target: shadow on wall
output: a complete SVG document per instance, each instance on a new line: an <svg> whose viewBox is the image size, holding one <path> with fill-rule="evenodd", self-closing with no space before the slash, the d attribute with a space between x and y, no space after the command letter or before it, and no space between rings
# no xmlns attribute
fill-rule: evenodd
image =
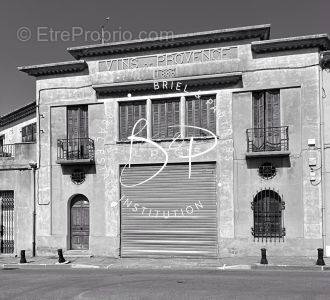
<svg viewBox="0 0 330 300"><path fill-rule="evenodd" d="M249 158L247 161L247 165L248 169L257 169L262 165L266 163L270 163L276 168L289 168L291 167L291 163L289 155L284 157L272 157L266 158L268 157L260 158Z"/></svg>
<svg viewBox="0 0 330 300"><path fill-rule="evenodd" d="M79 171L83 172L86 174L96 174L96 169L95 165L69 165L65 166L62 166L62 174L65 175L72 175L74 172Z"/></svg>

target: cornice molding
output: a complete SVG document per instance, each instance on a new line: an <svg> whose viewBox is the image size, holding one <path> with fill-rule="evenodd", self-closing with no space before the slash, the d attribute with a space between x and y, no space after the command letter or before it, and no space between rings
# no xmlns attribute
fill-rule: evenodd
<svg viewBox="0 0 330 300"><path fill-rule="evenodd" d="M0 128L5 126L9 124L24 118L30 115L35 114L36 114L36 102L32 102L16 110L5 115L0 117Z"/></svg>
<svg viewBox="0 0 330 300"><path fill-rule="evenodd" d="M251 43L251 47L253 52L258 53L264 53L280 51L292 50L296 50L310 48L317 48L320 50L328 50L330 47L330 42L329 38L327 34L317 34L319 35L314 35L294 37L278 39L269 40L265 41L256 41Z"/></svg>
<svg viewBox="0 0 330 300"><path fill-rule="evenodd" d="M203 87L226 86L232 86L242 81L242 73L231 73L229 74L218 74L210 75L174 78L172 80L174 83L179 82L181 83L181 88L187 85L190 91L196 90L196 88L202 89ZM92 85L98 96L126 95L129 93L140 93L154 91L154 84L155 80L148 80L149 81L137 82L131 83L133 82L116 83L97 85ZM169 92L175 92L175 90L166 90L160 89L160 93ZM162 82L162 80L156 80L158 82Z"/></svg>
<svg viewBox="0 0 330 300"><path fill-rule="evenodd" d="M117 54L155 50L168 49L180 47L207 44L222 42L235 41L247 39L255 39L264 40L269 39L270 33L270 24L262 25L234 28L210 31L185 34L175 35L170 37L166 37L150 39L143 39L119 42L101 44L75 47L68 48L67 50L75 59L80 59L88 57L103 56Z"/></svg>
<svg viewBox="0 0 330 300"><path fill-rule="evenodd" d="M46 64L27 66L18 67L18 70L22 72L26 73L31 76L37 77L41 76L45 76L71 73L80 72L88 68L88 67L87 63L83 60L80 60L76 61L72 61Z"/></svg>

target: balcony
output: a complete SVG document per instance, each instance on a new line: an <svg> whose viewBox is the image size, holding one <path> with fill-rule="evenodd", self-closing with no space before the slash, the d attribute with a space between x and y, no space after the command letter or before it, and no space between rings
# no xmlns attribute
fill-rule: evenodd
<svg viewBox="0 0 330 300"><path fill-rule="evenodd" d="M1 146L0 147L0 158L8 158L13 157L11 158L15 157L15 144L9 144Z"/></svg>
<svg viewBox="0 0 330 300"><path fill-rule="evenodd" d="M14 144L7 144L0 146L0 170L9 169L26 169L30 168L30 163L36 161L36 143L18 143Z"/></svg>
<svg viewBox="0 0 330 300"><path fill-rule="evenodd" d="M289 143L288 126L283 126L281 127L253 128L249 129L248 128L246 132L247 136L247 150L246 157L255 157L278 156L287 156L290 154L289 149Z"/></svg>
<svg viewBox="0 0 330 300"><path fill-rule="evenodd" d="M57 142L57 159L56 163L63 165L82 164L93 164L95 160L95 151L94 140L87 138L76 138L72 139L59 139Z"/></svg>

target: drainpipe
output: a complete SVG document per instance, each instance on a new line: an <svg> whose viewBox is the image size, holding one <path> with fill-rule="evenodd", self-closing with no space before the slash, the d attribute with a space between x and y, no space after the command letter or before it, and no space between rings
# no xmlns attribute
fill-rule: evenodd
<svg viewBox="0 0 330 300"><path fill-rule="evenodd" d="M32 227L33 225L32 240L32 256L35 257L36 255L36 175L37 163L31 161L30 166L33 172L33 214L33 220Z"/></svg>
<svg viewBox="0 0 330 300"><path fill-rule="evenodd" d="M324 132L324 108L322 95L323 83L323 72L322 67L320 64L319 71L319 85L320 89L319 94L320 118L320 136L321 158L321 189L322 211L322 246L325 252L326 252L326 217L325 204L326 206L325 199L325 186L326 182L325 173L325 150L324 141L325 137ZM325 254L329 256L329 253Z"/></svg>

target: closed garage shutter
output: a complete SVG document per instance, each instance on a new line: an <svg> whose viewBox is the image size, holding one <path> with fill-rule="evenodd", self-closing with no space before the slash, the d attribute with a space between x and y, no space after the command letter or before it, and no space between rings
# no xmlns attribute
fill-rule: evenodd
<svg viewBox="0 0 330 300"><path fill-rule="evenodd" d="M192 165L191 179L188 178L189 171L188 164L168 164L164 170L151 180L136 187L127 187L123 185L133 185L143 181L150 177L160 169L161 165L135 165L125 169L122 175L121 200L121 257L154 256L217 256L217 227L216 216L217 212L216 195L215 164L209 163L197 163Z"/></svg>

